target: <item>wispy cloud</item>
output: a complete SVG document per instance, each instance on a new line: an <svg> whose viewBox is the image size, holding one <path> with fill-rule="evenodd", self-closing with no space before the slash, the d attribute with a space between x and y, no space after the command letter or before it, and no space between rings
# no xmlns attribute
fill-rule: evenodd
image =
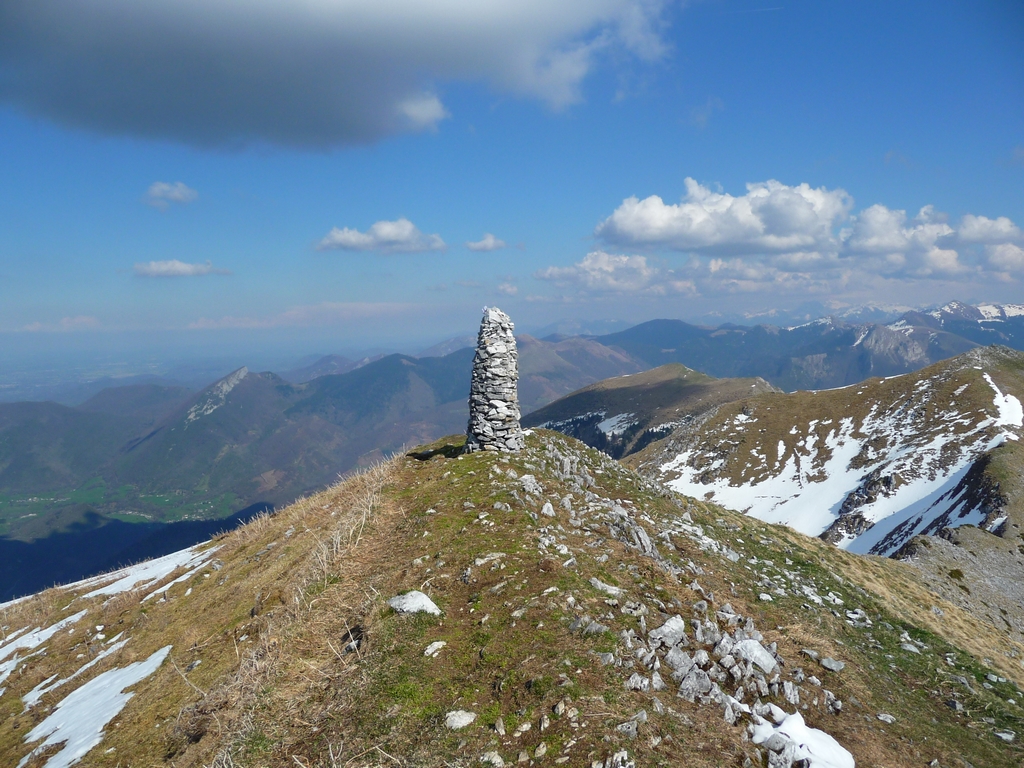
<svg viewBox="0 0 1024 768"><path fill-rule="evenodd" d="M490 233L485 233L482 239L478 241L465 243L466 247L471 251L478 252L487 252L501 249L506 247L505 241L499 239Z"/></svg>
<svg viewBox="0 0 1024 768"><path fill-rule="evenodd" d="M283 312L262 317L248 316L223 316L219 318L201 318L189 324L189 328L195 330L246 329L264 329L282 327L307 327L326 326L359 320L395 318L424 312L421 305L407 303L323 302L318 304L294 307Z"/></svg>
<svg viewBox="0 0 1024 768"><path fill-rule="evenodd" d="M195 201L198 197L198 192L179 181L174 183L156 182L150 185L143 200L150 206L166 211L170 204L186 205Z"/></svg>
<svg viewBox="0 0 1024 768"><path fill-rule="evenodd" d="M230 271L214 267L210 261L203 264L188 263L177 260L141 262L134 265L134 274L139 277L154 278L189 277L211 275L231 275Z"/></svg>
<svg viewBox="0 0 1024 768"><path fill-rule="evenodd" d="M21 330L28 332L69 332L99 329L102 324L96 317L81 315L71 317L65 317L54 323L33 322L25 325Z"/></svg>
<svg viewBox="0 0 1024 768"><path fill-rule="evenodd" d="M424 234L410 221L404 217L393 221L377 221L365 232L350 228L333 228L316 246L317 250L370 251L385 254L426 252L442 250L447 246L438 234Z"/></svg>
<svg viewBox="0 0 1024 768"><path fill-rule="evenodd" d="M713 115L717 112L724 110L724 103L719 97L709 97L703 105L691 108L690 112L689 121L690 125L703 130L707 125Z"/></svg>
<svg viewBox="0 0 1024 768"><path fill-rule="evenodd" d="M512 297L517 295L519 291L518 287L514 283L508 282L504 282L498 285L497 290L499 294Z"/></svg>

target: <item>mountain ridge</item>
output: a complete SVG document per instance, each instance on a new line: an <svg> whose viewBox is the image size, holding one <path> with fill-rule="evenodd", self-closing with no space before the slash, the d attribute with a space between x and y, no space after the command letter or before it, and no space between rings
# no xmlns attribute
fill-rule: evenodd
<svg viewBox="0 0 1024 768"><path fill-rule="evenodd" d="M1023 646L932 593L907 563L852 555L792 531L665 491L582 444L553 432L534 431L519 455L459 454L461 439L445 439L397 458L203 545L158 560L2 606L5 639L0 645L0 755L11 764L31 754L34 768L81 750L84 765L266 766L505 765L514 762L613 766L786 764L807 755L834 765L953 766L957 758L993 768L1016 765L1024 753L1015 738L1024 725L1017 705L1024 682ZM402 614L391 596L421 594L440 614ZM91 717L74 718L87 701Z"/></svg>

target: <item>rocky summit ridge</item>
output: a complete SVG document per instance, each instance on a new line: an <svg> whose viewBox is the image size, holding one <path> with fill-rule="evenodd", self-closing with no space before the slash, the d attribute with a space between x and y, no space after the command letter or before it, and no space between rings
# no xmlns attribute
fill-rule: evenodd
<svg viewBox="0 0 1024 768"><path fill-rule="evenodd" d="M703 766L1012 766L1024 757L1018 738L1024 732L1022 646L935 593L906 562L852 555L819 540L669 491L569 437L535 429L518 453L462 453L461 438L446 439L393 459L196 548L0 607L0 760L6 765L329 766L436 765Z"/></svg>

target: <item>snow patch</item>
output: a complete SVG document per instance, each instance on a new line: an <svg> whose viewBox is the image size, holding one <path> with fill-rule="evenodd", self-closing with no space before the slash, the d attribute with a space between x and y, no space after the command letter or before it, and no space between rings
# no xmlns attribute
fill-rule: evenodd
<svg viewBox="0 0 1024 768"><path fill-rule="evenodd" d="M841 514L857 513L861 533L847 536L837 545L857 553L891 554L916 533L931 532L938 526L983 525L986 518L979 509L969 507L969 497L959 485L979 456L1009 440L1020 439L1010 428L1024 426L1024 409L1016 396L1003 394L988 374L983 374L995 393L995 417L982 412L962 412L947 405L925 423L921 421L926 403L935 397L935 383L928 379L916 382L912 392L887 403L875 402L864 417L843 418L833 427L831 418L789 428L796 439L789 450L781 440L776 444L777 458L770 470L758 442L749 451L764 463L759 466L743 465L737 451L722 453L722 443L738 446L744 435L756 435L756 430L735 417L722 423L719 434L708 435L659 466L672 490L744 512L769 523L784 524L812 537L828 530ZM899 481L877 490L862 490L872 473L879 478L896 477Z"/></svg>
<svg viewBox="0 0 1024 768"><path fill-rule="evenodd" d="M634 413L624 413L607 419L598 423L597 428L606 435L611 436L624 433L629 427L636 423Z"/></svg>
<svg viewBox="0 0 1024 768"><path fill-rule="evenodd" d="M793 760L807 760L809 768L855 768L854 757L831 736L823 731L807 726L799 712L793 712L776 725L765 722L753 727L752 741L756 744L763 744L776 735L793 750Z"/></svg>
<svg viewBox="0 0 1024 768"><path fill-rule="evenodd" d="M52 676L38 685L22 697L26 710L36 705L45 694L73 680L105 658L120 650L129 641L125 639L100 652L95 658L85 664L68 677L49 684L57 675Z"/></svg>
<svg viewBox="0 0 1024 768"><path fill-rule="evenodd" d="M998 414L994 426L1014 426L1019 427L1024 426L1024 409L1019 399L1012 395L1004 395L992 379L989 374L985 372L984 377L995 392L994 404L997 408Z"/></svg>
<svg viewBox="0 0 1024 768"><path fill-rule="evenodd" d="M54 711L27 734L23 740L27 743L45 739L18 763L18 768L22 768L34 756L53 746L63 743L63 747L48 759L43 768L67 768L77 762L102 741L106 724L119 714L134 694L123 690L138 683L157 670L173 646L168 645L152 654L148 659L104 672L68 695L55 707Z"/></svg>
<svg viewBox="0 0 1024 768"><path fill-rule="evenodd" d="M87 586L111 579L114 580L83 595L82 599L103 595L112 595L128 591L139 585L147 587L164 578L180 567L194 569L205 563L220 547L211 547L201 551L202 544L107 574L70 585L66 588Z"/></svg>

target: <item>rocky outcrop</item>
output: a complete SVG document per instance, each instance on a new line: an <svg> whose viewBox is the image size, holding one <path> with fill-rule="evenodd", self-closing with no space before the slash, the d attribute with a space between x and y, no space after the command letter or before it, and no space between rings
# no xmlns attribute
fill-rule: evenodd
<svg viewBox="0 0 1024 768"><path fill-rule="evenodd" d="M465 450L471 452L484 450L508 452L519 451L525 446L521 427L517 392L518 376L518 358L513 324L509 317L499 309L491 307L484 310L473 364L469 402L470 413Z"/></svg>

